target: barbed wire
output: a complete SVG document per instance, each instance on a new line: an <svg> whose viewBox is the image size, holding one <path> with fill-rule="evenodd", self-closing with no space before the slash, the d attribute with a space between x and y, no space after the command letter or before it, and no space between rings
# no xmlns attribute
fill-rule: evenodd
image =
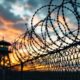
<svg viewBox="0 0 80 80"><path fill-rule="evenodd" d="M30 64L34 64L34 60L35 62L39 61L38 62L43 64L44 63L47 61L48 64L48 58L49 59L51 59L49 60L54 62L49 63L50 64L58 64L58 62L55 62L54 59L56 58L57 60L58 56L57 57L53 58L52 57L56 55L61 55L58 57L60 57L66 54L67 53L71 54L70 53L74 54L72 53L74 52L69 49L75 50L74 49L76 50L78 48L74 46L76 45L76 46L80 44L80 13L79 8L80 10L80 5L79 1L75 0L62 0L61 4L57 5L53 4L54 2L54 0L50 0L50 3L47 5L45 5L36 10L33 16L32 15L31 23L31 27L30 29L27 23L26 26L26 32L19 36L14 42L12 46L14 51L15 56L13 56L18 63L22 63L24 64L29 62L33 62ZM34 23L34 22L36 18L36 16L39 17L39 21L36 23ZM43 15L45 16L41 18L39 15L41 11L42 16ZM60 63L59 66L62 64L63 64L60 60L59 62ZM46 59L45 56L48 56ZM17 58L14 57L17 56ZM67 60L68 62L70 61L68 60ZM42 12L44 11L45 13ZM76 48L73 48L74 47ZM75 53L76 55L76 52Z"/></svg>

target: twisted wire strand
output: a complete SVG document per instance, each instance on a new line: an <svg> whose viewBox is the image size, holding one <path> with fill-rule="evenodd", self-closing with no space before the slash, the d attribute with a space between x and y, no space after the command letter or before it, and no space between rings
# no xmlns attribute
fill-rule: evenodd
<svg viewBox="0 0 80 80"><path fill-rule="evenodd" d="M63 64L61 60L61 59L58 61L54 61L59 57L63 57L61 56L65 57L65 54L68 53L68 54L73 53L74 48L76 52L77 48L75 47L78 45L80 45L80 39L79 37L80 33L79 29L80 31L80 20L79 16L80 16L79 12L77 8L80 8L80 3L77 2L77 0L73 1L74 0L67 0L69 1L63 0L61 1L63 2L59 5L57 5L53 4L54 0L50 0L50 3L47 5L43 6L36 10L33 16L32 15L31 24L31 28L30 30L26 24L27 28L26 26L26 32L21 35L20 36L16 41L15 40L12 46L15 53L17 57L16 61L20 63L20 61L24 64L28 64L28 62L32 62L34 65L34 62L37 62L42 64L44 63L53 64L51 63L58 65L60 66L62 63L62 66L66 64L67 62ZM66 16L65 12L66 10L70 12L70 13L74 15L71 16L74 16L76 21L76 29L72 30L71 29L73 28L69 28L73 26L69 26L69 22L66 20ZM35 24L34 23L35 16L39 13L38 12L42 10L42 9L46 10L44 9L47 8L46 17L45 17L39 21ZM37 34L36 29L38 29L38 27L40 27L39 31L41 32ZM67 6L65 5L69 5L67 4L71 5L72 8L70 8ZM61 15L63 22L59 20ZM54 14L55 14L55 16L51 16ZM55 37L53 36L56 36L56 39L54 39ZM50 59L50 62L47 60ZM69 62L68 58L67 61ZM51 30L51 31L48 30L52 29ZM60 34L61 32L62 36ZM56 26L55 24L56 22ZM58 63L59 61L59 65ZM67 65L69 65L68 63ZM67 39L69 40L66 40ZM78 51L79 53L79 50ZM52 59L52 62L51 61Z"/></svg>

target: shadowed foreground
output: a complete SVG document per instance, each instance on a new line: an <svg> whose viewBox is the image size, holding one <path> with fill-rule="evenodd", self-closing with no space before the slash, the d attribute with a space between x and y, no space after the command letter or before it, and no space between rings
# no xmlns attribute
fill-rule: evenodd
<svg viewBox="0 0 80 80"><path fill-rule="evenodd" d="M80 80L80 72L76 71L78 72L48 72L50 71L43 72L33 71L23 72L23 76L24 77L21 76L22 74L21 72L14 71L6 70L5 73L5 79L4 80L76 80ZM1 77L3 77L2 72L2 70L0 70L0 80L3 80L3 78Z"/></svg>

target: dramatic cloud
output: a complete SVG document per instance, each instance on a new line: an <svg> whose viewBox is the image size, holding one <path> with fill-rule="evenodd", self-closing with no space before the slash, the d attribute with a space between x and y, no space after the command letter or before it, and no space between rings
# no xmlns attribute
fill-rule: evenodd
<svg viewBox="0 0 80 80"><path fill-rule="evenodd" d="M31 19L35 11L39 8L45 5L49 4L50 0L0 0L0 40L2 40L4 36L5 41L6 40L12 42L14 42L15 39L27 30L26 29L25 23L28 23L29 27L28 25L29 29L31 26ZM64 6L71 8L69 9L64 9L64 12L65 20L67 23L71 31L73 31L78 28L77 21L75 14L75 13L71 12L73 11L72 5L71 5L68 4ZM38 14L37 12L35 17L34 15L33 24L33 25L37 24L37 22L41 21L39 20L44 20L44 19L48 14L48 7L46 7L42 8L39 12L38 10ZM46 28L45 28L45 23L44 26L42 27L41 26L42 23L40 23L35 29L35 34L36 32L37 36L41 37L43 41L45 41L42 37L44 36L45 39ZM34 43L33 46L34 50L35 50L40 53L43 54L41 51L39 51L41 47L39 45L43 46L42 47L46 46L42 44L39 39L34 36L35 41L33 41ZM55 41L57 40L57 37L50 23L48 25L48 31L50 34L52 40ZM59 29L59 25L55 22L53 20L53 24L55 27L55 29L58 33L61 38L63 35L60 29L61 28L63 30L64 30L64 26L63 28L62 24ZM57 18L57 14L58 8L57 8L52 12L51 17L51 18L56 20ZM63 18L62 11L61 13L62 9L60 9L60 12L58 17L60 22L64 25L65 25ZM11 62L17 64L16 60L13 57L13 55L14 54L15 58L18 60L18 59L14 52L13 53L13 54L9 54L11 55ZM63 0L53 0L52 4L59 5L60 5ZM22 47L24 51L26 51L24 47L25 47L23 44L23 48L22 46L20 50L19 48L19 52L21 52L21 54L25 57L24 53L23 55ZM51 44L52 43L50 39L49 40L49 36L50 35L46 36L46 41ZM32 47L30 50L29 46L27 49L32 52L32 56L33 54L35 57L35 53L33 53L33 51ZM69 42L71 43L70 39L66 38L65 42ZM55 49L56 47L55 45L51 45L50 47ZM56 44L60 45L60 42L56 42ZM78 11L80 14L80 8L79 6ZM51 7L51 11L54 8L56 7ZM77 2L79 2L80 4L80 0L77 0ZM38 49L35 48L36 45ZM76 35L76 32L73 34ZM80 34L78 37L80 38ZM35 42L36 40L37 42L36 44ZM75 1L76 0L73 0L71 1ZM66 0L64 1L69 1L67 0ZM46 19L45 22L43 22L46 23ZM41 28L42 30L42 31L41 33ZM28 44L28 42L25 43ZM26 54L28 54L27 51ZM35 43L35 47L34 45ZM44 50L43 48L42 50ZM68 33L68 30L67 31ZM43 32L43 35L42 34ZM27 40L27 37L26 38ZM45 55L45 52L44 53Z"/></svg>
<svg viewBox="0 0 80 80"><path fill-rule="evenodd" d="M37 9L44 5L48 4L50 1L51 0L0 0L0 35L3 36L3 35L5 36L6 34L6 32L9 38L7 40L9 39L10 41L10 36L13 35L12 37L13 37L14 39L17 34L21 34L21 33L25 32L26 28L25 30L25 23L28 23L30 28L31 24L30 26L30 21L32 17L32 16L36 10ZM39 11L35 17L34 21L33 19L33 24L35 24L42 19L44 19L47 15L47 13L48 9L46 8L44 8L40 11ZM74 26L76 26L77 21L73 20L76 18L71 16L72 14L74 17L74 13L73 15L69 10L65 10L65 15L68 21L66 22L69 22L69 25L71 28L72 29L71 25L72 26L76 25ZM53 4L59 5L60 3L61 5L61 1L63 0L53 0ZM62 23L63 23L62 17L59 17ZM72 9L70 5L67 5L65 6L67 7L69 6L70 8L71 9ZM80 8L77 10L80 11ZM78 0L77 0L78 2L80 1ZM55 14L54 12L53 14ZM72 20L72 24L71 22Z"/></svg>

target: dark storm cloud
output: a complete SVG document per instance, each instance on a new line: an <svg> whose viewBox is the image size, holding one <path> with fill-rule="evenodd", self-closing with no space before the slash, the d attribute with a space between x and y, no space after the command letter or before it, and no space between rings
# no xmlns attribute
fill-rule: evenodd
<svg viewBox="0 0 80 80"><path fill-rule="evenodd" d="M40 6L43 6L50 3L51 0L28 0L28 4L32 5L34 9L35 8L36 8ZM58 5L62 3L62 0L52 0L52 3Z"/></svg>
<svg viewBox="0 0 80 80"><path fill-rule="evenodd" d="M8 20L16 22L14 21L19 20L19 17L15 17L12 12L11 14L9 11L9 9L7 9L0 5L0 16Z"/></svg>
<svg viewBox="0 0 80 80"><path fill-rule="evenodd" d="M32 6L33 6L33 8L37 7L39 4L38 5L38 0L29 0L28 3L29 4Z"/></svg>
<svg viewBox="0 0 80 80"><path fill-rule="evenodd" d="M51 0L29 0L28 3L28 4L32 5L32 6L34 9L39 7L40 6L48 4L50 1Z"/></svg>
<svg viewBox="0 0 80 80"><path fill-rule="evenodd" d="M7 2L11 2L12 3L16 2L16 0L4 0Z"/></svg>

